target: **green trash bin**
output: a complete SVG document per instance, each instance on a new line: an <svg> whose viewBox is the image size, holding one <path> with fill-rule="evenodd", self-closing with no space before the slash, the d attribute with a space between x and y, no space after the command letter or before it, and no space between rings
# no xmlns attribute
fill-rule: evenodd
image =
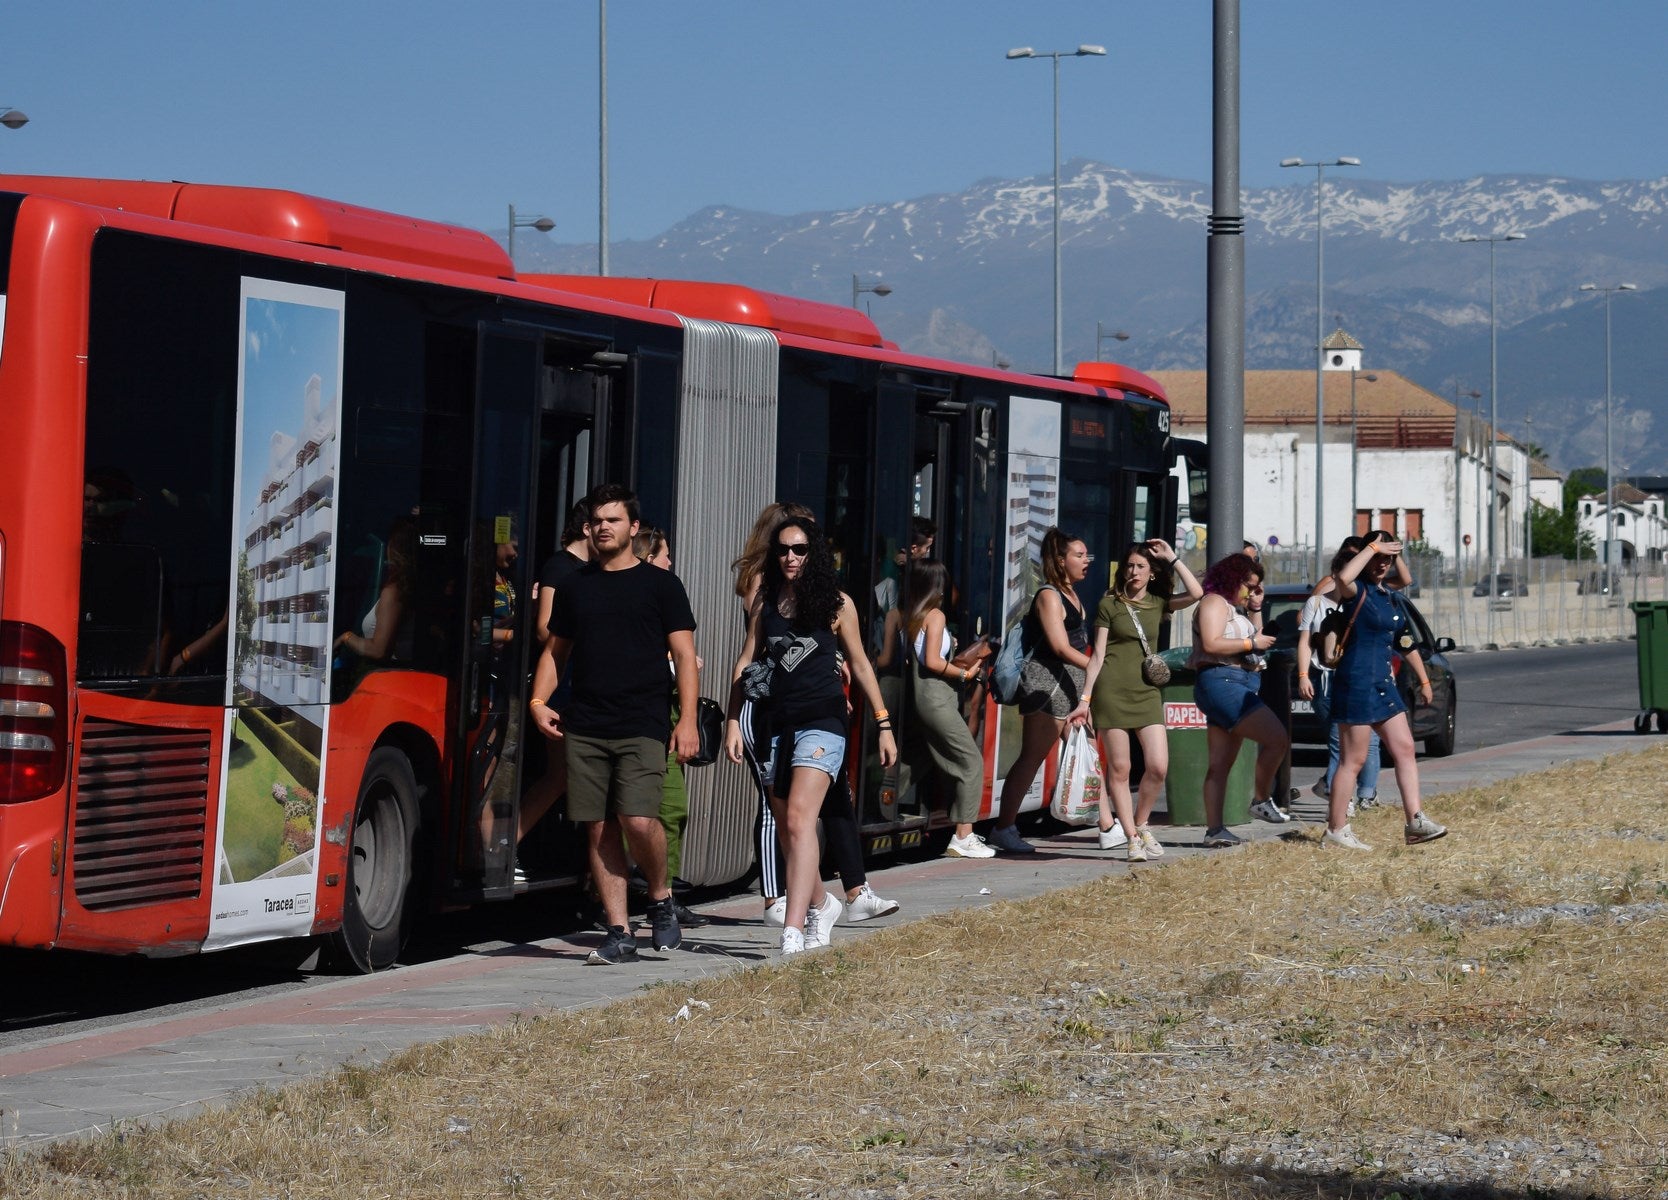
<svg viewBox="0 0 1668 1200"><path fill-rule="evenodd" d="M1654 714L1659 732L1668 731L1668 601L1634 601L1630 605L1636 619L1639 689L1641 713L1635 720L1635 731L1641 733L1647 732Z"/></svg>
<svg viewBox="0 0 1668 1200"><path fill-rule="evenodd" d="M1171 824L1202 826L1205 822L1203 787L1209 764L1207 724L1193 697L1196 673L1184 665L1191 651L1184 646L1164 652L1172 670L1171 679L1162 689L1170 763L1165 786L1166 807ZM1228 825L1248 823L1255 784L1256 743L1245 741L1228 779L1224 802L1224 822Z"/></svg>

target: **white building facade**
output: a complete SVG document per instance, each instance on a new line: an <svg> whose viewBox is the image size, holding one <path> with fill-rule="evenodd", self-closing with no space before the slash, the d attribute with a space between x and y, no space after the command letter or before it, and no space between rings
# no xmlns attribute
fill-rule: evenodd
<svg viewBox="0 0 1668 1200"><path fill-rule="evenodd" d="M1460 556L1466 570L1485 570L1489 554L1501 559L1524 554L1532 489L1532 461L1521 443L1501 435L1491 454L1489 427L1476 412L1462 409L1393 371L1363 371L1359 345L1340 330L1325 341L1324 412L1319 444L1324 492L1317 530L1315 374L1311 371L1250 371L1245 376L1246 395L1243 530L1246 539L1268 546L1313 550L1317 540L1327 555L1348 535L1380 528L1447 557ZM1173 434L1205 441L1205 372L1153 372L1171 396ZM1539 491L1555 504L1562 481L1542 466L1539 473L1553 476Z"/></svg>

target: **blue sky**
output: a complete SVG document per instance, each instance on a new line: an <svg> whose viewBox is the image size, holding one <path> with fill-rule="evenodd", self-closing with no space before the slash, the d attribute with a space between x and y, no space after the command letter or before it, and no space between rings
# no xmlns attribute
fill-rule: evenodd
<svg viewBox="0 0 1668 1200"><path fill-rule="evenodd" d="M597 229L597 0L511 5L432 0L246 2L7 0L0 4L0 99L32 117L22 131L0 130L0 171L286 186L341 200L500 231L508 205L556 218L561 241L594 241ZM708 203L786 213L958 191L980 178L1046 173L1052 152L1049 63L1004 60L1007 48L1105 44L1110 55L1062 63L1062 151L1145 172L1203 180L1210 176L1210 0L958 0L843 0L839 4L613 1L609 6L611 221L615 240L649 237ZM1668 41L1668 5L1658 0L1396 0L1243 0L1243 173L1246 185L1312 186L1312 176L1276 168L1282 156L1361 156L1360 177L1406 181L1494 173L1545 173L1592 179L1661 177L1668 173L1668 75L1657 60Z"/></svg>

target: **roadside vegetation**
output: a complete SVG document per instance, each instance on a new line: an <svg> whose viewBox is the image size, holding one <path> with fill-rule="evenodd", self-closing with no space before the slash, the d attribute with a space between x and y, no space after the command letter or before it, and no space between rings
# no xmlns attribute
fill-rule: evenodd
<svg viewBox="0 0 1668 1200"><path fill-rule="evenodd" d="M770 963L697 985L656 986L624 1004L521 1021L243 1100L223 1112L0 1157L0 1194L9 1197L840 1197L1171 1197L1668 1196L1668 850L1663 801L1668 752L1652 751L1491 785L1431 804L1454 835L1425 848L1401 848L1399 813L1370 811L1355 821L1376 854L1323 852L1311 831L1220 856L1129 872L1046 897L917 921L784 964Z"/></svg>

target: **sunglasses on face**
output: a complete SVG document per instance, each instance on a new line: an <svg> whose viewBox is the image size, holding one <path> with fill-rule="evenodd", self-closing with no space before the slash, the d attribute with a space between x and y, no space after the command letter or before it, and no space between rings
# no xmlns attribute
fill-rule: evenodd
<svg viewBox="0 0 1668 1200"><path fill-rule="evenodd" d="M797 558L804 558L808 553L808 543L776 543L775 552L778 558L785 558L791 555Z"/></svg>

